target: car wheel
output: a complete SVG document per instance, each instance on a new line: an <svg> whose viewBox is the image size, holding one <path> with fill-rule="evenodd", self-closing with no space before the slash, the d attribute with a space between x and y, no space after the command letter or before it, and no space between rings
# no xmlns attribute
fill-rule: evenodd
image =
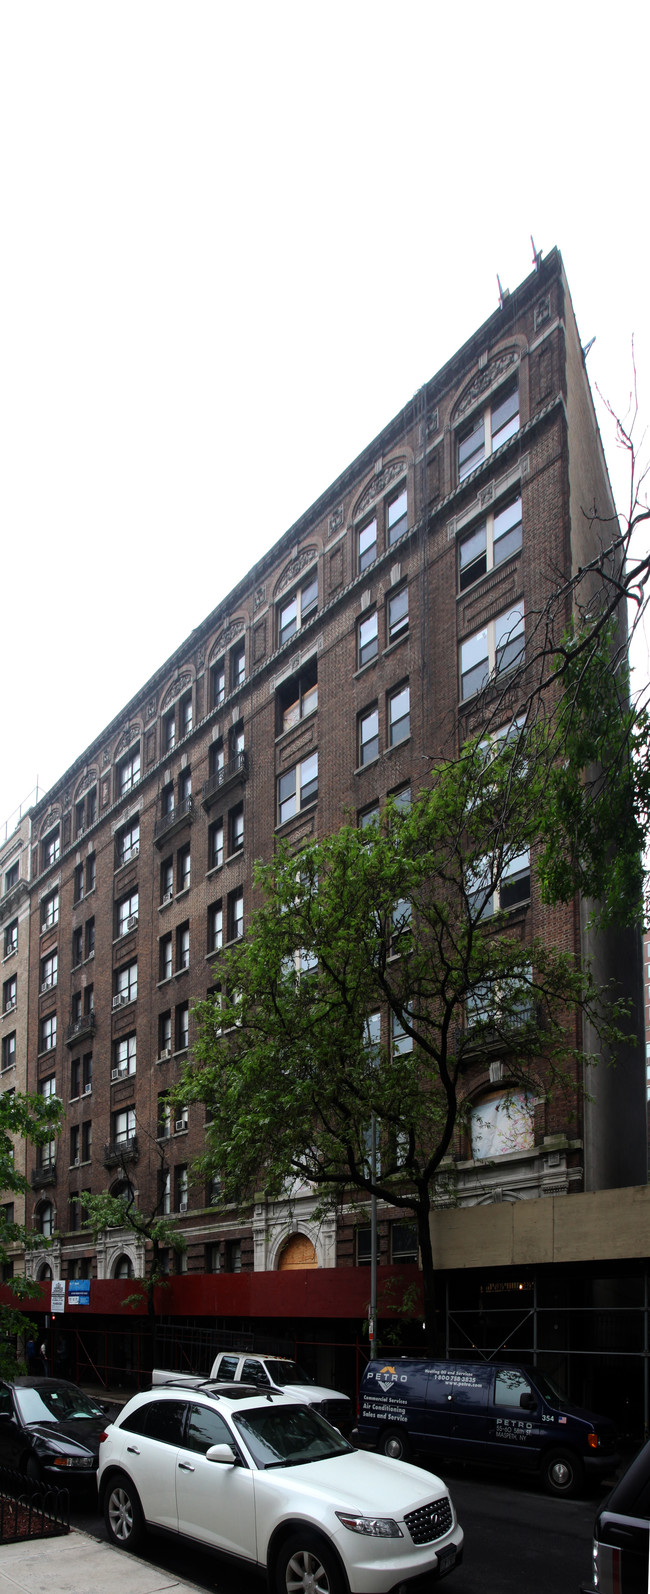
<svg viewBox="0 0 650 1594"><path fill-rule="evenodd" d="M107 1485L104 1496L104 1518L109 1537L113 1543L122 1548L133 1550L141 1544L144 1536L144 1520L138 1495L132 1483L124 1475L116 1475Z"/></svg>
<svg viewBox="0 0 650 1594"><path fill-rule="evenodd" d="M306 1530L294 1535L281 1546L275 1566L275 1584L276 1594L344 1594L345 1584L333 1552L327 1544L316 1535Z"/></svg>
<svg viewBox="0 0 650 1594"><path fill-rule="evenodd" d="M392 1459L406 1461L411 1460L412 1450L408 1437L403 1430L394 1428L387 1430L382 1436L380 1446L382 1453Z"/></svg>
<svg viewBox="0 0 650 1594"><path fill-rule="evenodd" d="M542 1463L542 1476L546 1490L550 1493L558 1496L571 1497L578 1493L584 1481L584 1469L578 1456L567 1450L556 1450L548 1453Z"/></svg>

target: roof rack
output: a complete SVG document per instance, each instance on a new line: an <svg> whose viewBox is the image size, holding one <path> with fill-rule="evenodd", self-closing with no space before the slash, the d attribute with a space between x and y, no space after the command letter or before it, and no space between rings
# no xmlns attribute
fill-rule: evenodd
<svg viewBox="0 0 650 1594"><path fill-rule="evenodd" d="M224 1397L232 1399L242 1399L260 1395L260 1391L257 1385L206 1379L196 1376L180 1374L166 1379L152 1386L152 1389L174 1388L204 1393L217 1400Z"/></svg>

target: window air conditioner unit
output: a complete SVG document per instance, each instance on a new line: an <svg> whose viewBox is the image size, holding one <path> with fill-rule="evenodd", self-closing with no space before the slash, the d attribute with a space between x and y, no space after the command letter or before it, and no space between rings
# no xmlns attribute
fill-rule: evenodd
<svg viewBox="0 0 650 1594"><path fill-rule="evenodd" d="M83 1096L89 1095L92 1091L92 1085L89 1083L83 1086Z"/></svg>
<svg viewBox="0 0 650 1594"><path fill-rule="evenodd" d="M160 1060L168 1060L171 1056L171 1047L166 1047L161 1050L160 1055Z"/></svg>
<svg viewBox="0 0 650 1594"><path fill-rule="evenodd" d="M181 1132L188 1128L185 1119L175 1120L175 1133Z"/></svg>
<svg viewBox="0 0 650 1594"><path fill-rule="evenodd" d="M49 989L49 983L46 979L41 985L40 989L42 994Z"/></svg>
<svg viewBox="0 0 650 1594"><path fill-rule="evenodd" d="M80 1165L80 1158L81 1157L77 1156L74 1159L74 1166L77 1167Z"/></svg>
<svg viewBox="0 0 650 1594"><path fill-rule="evenodd" d="M117 993L113 998L113 1008L116 1008L124 1004L129 1002L130 998L128 992L124 991Z"/></svg>
<svg viewBox="0 0 650 1594"><path fill-rule="evenodd" d="M138 925L138 916L139 915L135 914L130 916L127 920L126 928L128 932L129 931L135 929Z"/></svg>
<svg viewBox="0 0 650 1594"><path fill-rule="evenodd" d="M119 1068L112 1068L111 1071L111 1081L115 1081L115 1080L119 1079L121 1072Z"/></svg>
<svg viewBox="0 0 650 1594"><path fill-rule="evenodd" d="M162 900L163 904L170 902L173 898L174 893L172 887L164 892Z"/></svg>
<svg viewBox="0 0 650 1594"><path fill-rule="evenodd" d="M186 1199L179 1201L179 1212L182 1213L187 1211L188 1204Z"/></svg>

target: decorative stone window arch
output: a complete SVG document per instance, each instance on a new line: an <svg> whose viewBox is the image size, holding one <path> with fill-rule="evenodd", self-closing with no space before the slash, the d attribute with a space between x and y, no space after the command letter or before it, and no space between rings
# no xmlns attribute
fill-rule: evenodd
<svg viewBox="0 0 650 1594"><path fill-rule="evenodd" d="M134 1279L133 1261L130 1256L125 1252L121 1252L113 1264L112 1273L112 1277L116 1279Z"/></svg>
<svg viewBox="0 0 650 1594"><path fill-rule="evenodd" d="M116 1266L127 1259L132 1267L131 1278L142 1278L145 1274L145 1240L138 1239L129 1229L107 1229L98 1237L96 1250L97 1258L97 1278L110 1279L116 1277L124 1277L128 1275L116 1273Z"/></svg>
<svg viewBox="0 0 650 1594"><path fill-rule="evenodd" d="M53 1281L53 1273L51 1265L48 1263L44 1262L40 1264L37 1273L37 1281L42 1282Z"/></svg>
<svg viewBox="0 0 650 1594"><path fill-rule="evenodd" d="M472 1159L482 1161L509 1153L532 1150L535 1144L534 1115L535 1098L532 1091L520 1084L503 1081L490 1090L484 1090L475 1100L470 1110L469 1127Z"/></svg>
<svg viewBox="0 0 650 1594"><path fill-rule="evenodd" d="M318 1268L318 1260L315 1247L311 1239L299 1230L290 1236L280 1248L277 1257L276 1266L278 1270L290 1270L300 1268Z"/></svg>

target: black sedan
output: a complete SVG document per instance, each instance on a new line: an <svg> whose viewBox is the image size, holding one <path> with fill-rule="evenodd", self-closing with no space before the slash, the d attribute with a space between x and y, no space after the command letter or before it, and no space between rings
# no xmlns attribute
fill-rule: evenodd
<svg viewBox="0 0 650 1594"><path fill-rule="evenodd" d="M74 1481L95 1482L98 1463L99 1439L107 1424L107 1409L70 1382L44 1377L19 1377L12 1381L0 1381L0 1464L25 1474L34 1481L68 1486Z"/></svg>

